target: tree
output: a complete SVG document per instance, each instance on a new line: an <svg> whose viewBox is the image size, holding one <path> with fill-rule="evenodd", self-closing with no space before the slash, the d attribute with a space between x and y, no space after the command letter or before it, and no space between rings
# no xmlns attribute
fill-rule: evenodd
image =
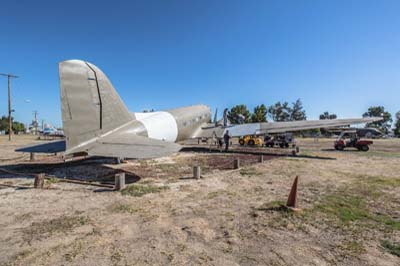
<svg viewBox="0 0 400 266"><path fill-rule="evenodd" d="M367 124L366 127L373 127L378 129L386 133L388 133L389 130L391 126L392 118L391 114L385 110L383 106L373 106L368 108L368 111L363 114L363 117L381 117L384 119L383 120L370 123Z"/></svg>
<svg viewBox="0 0 400 266"><path fill-rule="evenodd" d="M290 121L293 121L306 120L306 114L304 109L303 108L302 103L300 99L297 99L296 102L292 103L292 106L290 114Z"/></svg>
<svg viewBox="0 0 400 266"><path fill-rule="evenodd" d="M335 114L331 114L327 111L325 112L319 116L319 119L322 120L327 120L336 119L337 117L337 115Z"/></svg>
<svg viewBox="0 0 400 266"><path fill-rule="evenodd" d="M268 112L273 121L277 122L288 121L290 120L291 115L292 111L287 102L284 102L282 105L281 102L278 102L273 105L272 105L268 108Z"/></svg>
<svg viewBox="0 0 400 266"><path fill-rule="evenodd" d="M254 108L254 112L251 116L251 122L255 123L258 122L265 122L267 121L266 117L267 113L267 108L264 104L260 104L262 105L259 105Z"/></svg>
<svg viewBox="0 0 400 266"><path fill-rule="evenodd" d="M25 127L24 124L17 121L16 120L15 122L13 117L11 117L12 123L12 128L14 132L23 132L25 131ZM4 116L2 116L0 120L0 131L5 131L7 134L9 129L9 124L8 117Z"/></svg>
<svg viewBox="0 0 400 266"><path fill-rule="evenodd" d="M394 131L395 136L400 137L400 111L396 113L396 121Z"/></svg>
<svg viewBox="0 0 400 266"><path fill-rule="evenodd" d="M8 130L8 117L4 116L2 116L0 120L0 131L4 131Z"/></svg>
<svg viewBox="0 0 400 266"><path fill-rule="evenodd" d="M268 112L270 116L274 121L278 122L287 121L291 121L306 120L306 114L304 109L303 108L302 103L300 99L299 99L295 101L297 102L292 103L292 107L289 106L288 102L283 102L285 103L278 102L268 108Z"/></svg>
<svg viewBox="0 0 400 266"><path fill-rule="evenodd" d="M229 120L232 124L238 124L243 123L241 122L247 123L251 122L251 115L249 111L246 106L247 105L242 104L241 105L237 105L231 108L230 112L229 110L227 116ZM242 118L243 116L243 120Z"/></svg>
<svg viewBox="0 0 400 266"><path fill-rule="evenodd" d="M17 133L20 132L25 132L25 127L23 123L17 122L12 122L12 126L13 132Z"/></svg>

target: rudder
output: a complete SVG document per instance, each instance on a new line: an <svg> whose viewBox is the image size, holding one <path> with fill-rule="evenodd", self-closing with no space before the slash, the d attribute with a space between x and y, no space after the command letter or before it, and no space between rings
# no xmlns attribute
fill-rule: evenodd
<svg viewBox="0 0 400 266"><path fill-rule="evenodd" d="M70 60L59 63L59 72L61 96L61 106L63 126L64 132L66 136L66 147L67 151L83 143L123 125L132 120L132 117L111 83L104 73L97 67L90 63L79 60Z"/></svg>

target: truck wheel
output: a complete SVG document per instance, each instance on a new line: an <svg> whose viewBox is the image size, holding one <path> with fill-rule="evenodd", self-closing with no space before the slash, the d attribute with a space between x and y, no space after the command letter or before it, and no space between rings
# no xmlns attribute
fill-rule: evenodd
<svg viewBox="0 0 400 266"><path fill-rule="evenodd" d="M254 140L249 140L248 143L249 146L254 146L255 144Z"/></svg>
<svg viewBox="0 0 400 266"><path fill-rule="evenodd" d="M245 143L243 139L239 139L239 143L242 147Z"/></svg>
<svg viewBox="0 0 400 266"><path fill-rule="evenodd" d="M365 152L369 150L369 146L368 145L364 145L360 147L360 150Z"/></svg>

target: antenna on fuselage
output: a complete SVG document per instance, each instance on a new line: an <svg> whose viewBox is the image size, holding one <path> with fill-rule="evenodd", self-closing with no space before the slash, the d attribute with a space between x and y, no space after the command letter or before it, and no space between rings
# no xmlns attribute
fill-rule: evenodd
<svg viewBox="0 0 400 266"><path fill-rule="evenodd" d="M217 120L218 108L216 108L214 116L213 123L216 125L218 121Z"/></svg>

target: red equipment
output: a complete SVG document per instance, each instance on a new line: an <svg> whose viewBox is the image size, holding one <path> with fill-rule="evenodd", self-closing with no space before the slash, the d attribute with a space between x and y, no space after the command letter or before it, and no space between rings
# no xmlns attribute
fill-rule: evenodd
<svg viewBox="0 0 400 266"><path fill-rule="evenodd" d="M334 142L334 148L337 150L344 150L344 148L351 147L355 148L361 151L365 151L365 152L369 150L369 145L373 144L373 141L367 140L361 140L356 131L344 131L339 135L338 139Z"/></svg>

